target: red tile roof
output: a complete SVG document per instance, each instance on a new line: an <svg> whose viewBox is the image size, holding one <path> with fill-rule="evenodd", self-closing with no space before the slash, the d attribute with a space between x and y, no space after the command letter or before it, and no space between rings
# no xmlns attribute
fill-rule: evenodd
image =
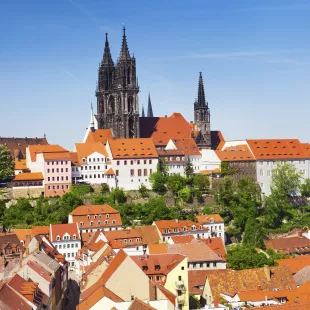
<svg viewBox="0 0 310 310"><path fill-rule="evenodd" d="M98 143L76 143L75 146L77 152L78 160L79 158L79 163L82 164L83 163L82 159L87 157L96 152L102 155L107 158L109 157L109 156L104 145L100 142L96 142Z"/></svg>
<svg viewBox="0 0 310 310"><path fill-rule="evenodd" d="M30 268L44 279L49 282L52 282L53 278L52 274L50 273L45 269L40 266L37 262L30 260L29 262L28 260L27 266L31 267Z"/></svg>
<svg viewBox="0 0 310 310"><path fill-rule="evenodd" d="M115 209L111 207L111 206L107 204L102 204L104 205L83 205L78 207L69 214L74 216L81 215L90 215L109 214L113 214L120 213Z"/></svg>
<svg viewBox="0 0 310 310"><path fill-rule="evenodd" d="M87 143L100 142L106 145L107 139L112 139L113 137L112 130L110 129L97 129L94 131L90 131L87 137L86 142Z"/></svg>
<svg viewBox="0 0 310 310"><path fill-rule="evenodd" d="M193 235L186 235L182 236L172 236L171 239L172 240L174 244L185 243L189 243L193 240L195 239Z"/></svg>
<svg viewBox="0 0 310 310"><path fill-rule="evenodd" d="M215 272L215 270L188 270L188 280L189 294L202 295L203 291L204 290L198 287L204 287L206 281L206 277L213 272Z"/></svg>
<svg viewBox="0 0 310 310"><path fill-rule="evenodd" d="M113 169L114 168L112 168L108 169L105 173L105 175L115 175L115 173Z"/></svg>
<svg viewBox="0 0 310 310"><path fill-rule="evenodd" d="M172 139L178 151L182 151L186 156L195 155L196 155L200 156L201 154L194 139L192 138L182 138L180 139Z"/></svg>
<svg viewBox="0 0 310 310"><path fill-rule="evenodd" d="M305 154L304 150L299 140L297 139L262 139L258 140L246 140L252 152L257 160L262 160L262 159L266 160L271 159L303 159L308 157Z"/></svg>
<svg viewBox="0 0 310 310"><path fill-rule="evenodd" d="M156 308L154 308L148 304L144 302L137 298L136 297L128 309L129 310L156 310Z"/></svg>
<svg viewBox="0 0 310 310"><path fill-rule="evenodd" d="M210 214L208 215L200 215L196 216L197 219L199 223L204 224L220 223L224 223L224 221L222 217L218 214ZM213 219L213 223L212 221Z"/></svg>
<svg viewBox="0 0 310 310"><path fill-rule="evenodd" d="M133 158L157 158L158 156L153 140L149 138L135 138L133 139L109 139L108 142L114 159Z"/></svg>
<svg viewBox="0 0 310 310"><path fill-rule="evenodd" d="M64 240L63 237L65 234L69 234L70 241L71 240L81 240L78 227L76 223L69 223L67 224L51 224L50 227L50 240L53 242L58 241L56 236L60 236L60 241ZM74 239L74 234L76 237L76 239Z"/></svg>
<svg viewBox="0 0 310 310"><path fill-rule="evenodd" d="M216 150L215 152L221 161L253 161L256 159L255 158L251 152L251 151L247 145L236 145L238 146L234 146L228 147L222 150Z"/></svg>
<svg viewBox="0 0 310 310"><path fill-rule="evenodd" d="M25 170L27 169L26 160L24 159L20 159L22 160L16 160L15 163L15 170Z"/></svg>
<svg viewBox="0 0 310 310"><path fill-rule="evenodd" d="M105 231L104 234L108 241L110 246L114 249L118 249L132 246L143 245L142 238L139 232L134 229L125 229L127 230L123 230Z"/></svg>
<svg viewBox="0 0 310 310"><path fill-rule="evenodd" d="M163 244L150 244L148 245L149 253L152 254L163 254L167 253L167 247L165 243L161 243Z"/></svg>
<svg viewBox="0 0 310 310"><path fill-rule="evenodd" d="M206 244L218 255L222 258L222 260L226 261L226 257L225 259L226 254L226 250L225 246L221 237L214 237L216 238L199 239L195 239L195 241L201 242Z"/></svg>
<svg viewBox="0 0 310 310"><path fill-rule="evenodd" d="M135 230L139 232L142 238L143 244L154 244L159 242L160 238L158 231L156 227L156 226L151 225L149 226L139 226L135 227Z"/></svg>
<svg viewBox="0 0 310 310"><path fill-rule="evenodd" d="M29 146L29 150L32 162L36 160L36 155L40 153L46 154L51 153L61 153L68 152L69 151L60 146L56 144L54 145L46 144L48 145L31 145Z"/></svg>
<svg viewBox="0 0 310 310"><path fill-rule="evenodd" d="M280 266L286 266L290 268L293 274L297 273L299 271L305 267L308 266L310 266L310 255L303 255L299 256L285 259L280 259L276 261Z"/></svg>
<svg viewBox="0 0 310 310"><path fill-rule="evenodd" d="M289 237L287 238L271 239L265 242L267 248L273 248L274 250L283 252L288 254L297 253L305 253L309 252L310 245L310 241L308 238L304 237Z"/></svg>
<svg viewBox="0 0 310 310"><path fill-rule="evenodd" d="M39 181L44 180L43 174L40 172L32 172L34 173L28 172L30 173L20 173L14 177L13 181Z"/></svg>
<svg viewBox="0 0 310 310"><path fill-rule="evenodd" d="M186 229L185 231L190 231L192 226L195 226L196 230L198 230L200 225L198 223L188 220L159 220L161 221L156 221L154 222L157 227L162 234L165 233L165 229L170 229L170 233L173 233L173 229L175 228L179 228L179 232L183 232L184 230L184 227L186 227Z"/></svg>

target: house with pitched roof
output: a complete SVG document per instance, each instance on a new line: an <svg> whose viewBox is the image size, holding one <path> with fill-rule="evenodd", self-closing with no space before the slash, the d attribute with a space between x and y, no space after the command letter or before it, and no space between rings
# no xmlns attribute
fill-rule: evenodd
<svg viewBox="0 0 310 310"><path fill-rule="evenodd" d="M105 145L101 142L93 142L91 143L76 143L74 150L71 154L74 163L72 166L72 180L74 184L78 184L80 182L85 182L91 184L100 184L105 183L109 185L109 188L116 188L116 181L111 164L111 159L107 153Z"/></svg>
<svg viewBox="0 0 310 310"><path fill-rule="evenodd" d="M141 185L145 185L147 188L151 188L149 177L152 173L156 171L158 160L158 155L153 140L150 138L134 138L130 139L108 139L106 146L106 149L112 162L112 168L115 173L116 181L116 186L128 190L137 190Z"/></svg>
<svg viewBox="0 0 310 310"><path fill-rule="evenodd" d="M18 174L17 174L12 181L13 189L13 197L14 199L23 198L36 198L43 197L45 189L44 184L44 178L42 173L40 172L22 172Z"/></svg>
<svg viewBox="0 0 310 310"><path fill-rule="evenodd" d="M171 292L177 295L177 303L179 308L185 309L189 309L188 304L189 295L188 292L188 271L187 267L188 263L186 255L165 253L167 254L160 254L137 256L131 256L132 259L139 267L149 278L153 282L158 285L162 286Z"/></svg>
<svg viewBox="0 0 310 310"><path fill-rule="evenodd" d="M156 309L175 309L176 303L176 296L164 287L157 285L151 281L141 268L121 249L107 267L98 276L98 273L92 275L93 279L87 279L92 285L83 286L83 282L81 288L80 303L77 308L78 310L90 309L94 310L98 309L109 309L113 307L120 309L129 309L131 302L137 298L147 303ZM123 305L122 302L128 303Z"/></svg>
<svg viewBox="0 0 310 310"><path fill-rule="evenodd" d="M58 145L31 145L26 148L26 162L27 166L32 173L42 173L44 180L44 196L54 196L58 195L61 196L65 193L69 192L70 190L72 176L71 175L71 161L70 152L62 147Z"/></svg>
<svg viewBox="0 0 310 310"><path fill-rule="evenodd" d="M78 252L81 248L81 238L77 223L69 223L67 224L50 224L50 240L53 245L58 252L63 255L68 262L70 266L75 267L75 257L77 256Z"/></svg>
<svg viewBox="0 0 310 310"><path fill-rule="evenodd" d="M105 204L103 205L86 205L78 207L69 214L68 219L68 223L77 223L78 227L81 232L92 232L98 230L105 231L122 230L122 222L119 211L116 210L109 205Z"/></svg>

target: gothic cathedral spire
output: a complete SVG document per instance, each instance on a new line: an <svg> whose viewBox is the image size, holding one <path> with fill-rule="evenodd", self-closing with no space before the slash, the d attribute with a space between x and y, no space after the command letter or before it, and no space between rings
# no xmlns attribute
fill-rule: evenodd
<svg viewBox="0 0 310 310"><path fill-rule="evenodd" d="M195 138L197 145L200 149L207 149L211 148L211 142L210 119L210 111L208 107L208 104L205 99L205 93L202 75L201 71L199 75L198 90L198 100L195 101L194 106L194 114L195 124L198 132Z"/></svg>
<svg viewBox="0 0 310 310"><path fill-rule="evenodd" d="M145 117L144 106L142 104L142 117Z"/></svg>
<svg viewBox="0 0 310 310"><path fill-rule="evenodd" d="M123 31L121 53L115 66L111 54L107 34L106 35L104 54L99 70L98 86L96 91L97 101L97 109L99 118L98 125L98 129L111 129L115 138L133 138L139 137L139 88L137 84L136 69L136 62L135 58L130 56L129 50L127 44L126 31L124 26Z"/></svg>
<svg viewBox="0 0 310 310"><path fill-rule="evenodd" d="M148 106L147 113L147 117L153 117L153 112L152 107L150 94L150 90L149 89L148 96Z"/></svg>

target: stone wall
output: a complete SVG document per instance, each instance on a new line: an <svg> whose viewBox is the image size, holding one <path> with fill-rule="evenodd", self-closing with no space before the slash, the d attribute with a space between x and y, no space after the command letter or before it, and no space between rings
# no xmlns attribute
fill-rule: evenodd
<svg viewBox="0 0 310 310"><path fill-rule="evenodd" d="M42 196L42 193L44 193L44 189L43 187L39 188L35 187L37 188L13 188L13 197L14 199L25 198L38 198Z"/></svg>

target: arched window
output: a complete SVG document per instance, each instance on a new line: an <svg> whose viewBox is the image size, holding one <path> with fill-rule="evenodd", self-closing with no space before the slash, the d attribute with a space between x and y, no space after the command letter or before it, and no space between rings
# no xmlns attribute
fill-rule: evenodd
<svg viewBox="0 0 310 310"><path fill-rule="evenodd" d="M115 100L113 96L111 96L109 97L108 106L108 113L113 114L115 113Z"/></svg>

